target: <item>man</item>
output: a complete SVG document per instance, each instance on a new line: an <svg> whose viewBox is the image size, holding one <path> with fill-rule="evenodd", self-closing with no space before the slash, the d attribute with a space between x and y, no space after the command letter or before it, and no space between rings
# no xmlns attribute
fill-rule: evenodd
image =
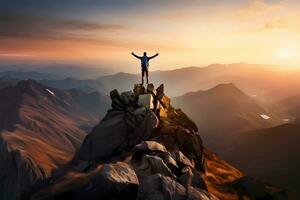
<svg viewBox="0 0 300 200"><path fill-rule="evenodd" d="M149 64L149 60L154 58L160 54L156 53L155 55L148 57L146 52L144 52L142 57L141 57L137 55L133 52L131 54L137 58L141 60L141 64L142 76L142 84L144 84L144 75L146 74L147 85L149 81L148 82L148 77L149 73L148 70Z"/></svg>

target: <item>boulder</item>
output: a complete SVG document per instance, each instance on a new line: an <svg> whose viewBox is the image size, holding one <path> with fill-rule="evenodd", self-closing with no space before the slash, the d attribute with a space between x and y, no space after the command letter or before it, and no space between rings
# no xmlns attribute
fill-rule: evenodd
<svg viewBox="0 0 300 200"><path fill-rule="evenodd" d="M138 96L142 94L145 94L145 89L143 85L141 84L135 84L134 87L134 93L137 97Z"/></svg>
<svg viewBox="0 0 300 200"><path fill-rule="evenodd" d="M136 168L136 170L139 176L147 176L158 173L172 178L176 178L176 177L164 162L163 159L157 156L147 155L143 155L141 162Z"/></svg>
<svg viewBox="0 0 300 200"><path fill-rule="evenodd" d="M180 183L187 188L191 186L198 189L202 189L207 191L207 188L205 182L202 177L200 173L196 170L191 169L193 168L188 167L184 167L181 172L183 173L179 178L179 183Z"/></svg>
<svg viewBox="0 0 300 200"><path fill-rule="evenodd" d="M153 130L157 128L159 124L159 120L155 114L150 110L146 110L146 113L143 119L142 120L138 120L133 132L129 132L128 135L128 145L131 147L141 142L141 141L148 140L151 138ZM135 115L135 119L139 119L138 115Z"/></svg>
<svg viewBox="0 0 300 200"><path fill-rule="evenodd" d="M75 175L75 174L70 175L69 180L63 180L59 183L53 185L49 188L41 191L32 196L31 200L46 200L50 199L55 200L79 200L83 199L96 200L100 199L107 200L128 200L135 199L137 193L139 182L137 177L134 171L128 164L122 162L118 162L115 164L106 164L98 166L96 169L89 173L84 175L80 174Z"/></svg>
<svg viewBox="0 0 300 200"><path fill-rule="evenodd" d="M91 181L95 181L95 184L99 191L102 191L108 193L113 195L111 196L117 196L121 193L124 194L132 192L134 197L137 191L139 183L138 179L134 171L128 164L122 162L118 162L115 164L104 164L101 169L99 173L99 176L95 176L93 180Z"/></svg>
<svg viewBox="0 0 300 200"><path fill-rule="evenodd" d="M154 100L152 94L141 94L143 95L139 95L138 98L138 106L147 108L148 109L154 109Z"/></svg>
<svg viewBox="0 0 300 200"><path fill-rule="evenodd" d="M149 176L144 178L141 182L139 186L137 196L137 200L186 200L186 191L184 187L175 181L168 177L163 176L159 174L154 174L156 175Z"/></svg>
<svg viewBox="0 0 300 200"><path fill-rule="evenodd" d="M190 161L181 151L176 151L178 152L174 152L175 156L175 159L177 163L180 167L191 167L192 169L196 166L194 166L194 162Z"/></svg>
<svg viewBox="0 0 300 200"><path fill-rule="evenodd" d="M107 159L111 157L113 153L122 148L126 148L127 138L128 132L126 122L123 118L126 118L126 112L122 111L117 111L109 111L105 117L86 137L80 149L79 153L79 157L83 160L98 160Z"/></svg>
<svg viewBox="0 0 300 200"><path fill-rule="evenodd" d="M134 107L136 106L136 102L137 98L132 91L129 91L121 93L121 97L123 101L127 108L128 107Z"/></svg>
<svg viewBox="0 0 300 200"><path fill-rule="evenodd" d="M187 189L183 186L174 180L168 177L166 177L160 174L156 174L151 176L145 177L140 183L138 190L137 196L137 200L218 200L218 198L217 198L208 192L200 189L196 189L192 187L190 187Z"/></svg>
<svg viewBox="0 0 300 200"><path fill-rule="evenodd" d="M202 141L200 135L197 133L192 133L187 129L177 124L168 118L166 119L160 119L160 125L158 129L153 133L155 137L155 140L164 145L167 149L167 150L171 152L175 152L179 150L190 160L194 160L195 164L195 165L198 169L202 169L203 167L202 159L203 159L202 155L203 151Z"/></svg>
<svg viewBox="0 0 300 200"><path fill-rule="evenodd" d="M146 152L154 151L157 152L167 152L167 150L164 145L161 144L155 141L144 141L134 147L133 150L133 152L141 152L139 151Z"/></svg>
<svg viewBox="0 0 300 200"><path fill-rule="evenodd" d="M123 110L125 107L125 103L122 98L118 91L115 89L116 90L112 90L110 93L110 97L112 102L112 108L116 110Z"/></svg>
<svg viewBox="0 0 300 200"><path fill-rule="evenodd" d="M110 158L114 155L118 154L123 151L127 150L137 144L144 140L149 139L153 130L158 126L158 119L152 111L148 110L146 111L145 116L140 118L140 122L138 119L133 113L126 111L111 110L107 114L103 120L87 135L83 143L79 152L79 157L83 160L89 161L92 160L105 160Z"/></svg>
<svg viewBox="0 0 300 200"><path fill-rule="evenodd" d="M156 94L159 100L160 99L164 96L164 86L162 83L156 90Z"/></svg>
<svg viewBox="0 0 300 200"><path fill-rule="evenodd" d="M147 85L147 92L153 94L155 94L156 93L154 85L151 83Z"/></svg>

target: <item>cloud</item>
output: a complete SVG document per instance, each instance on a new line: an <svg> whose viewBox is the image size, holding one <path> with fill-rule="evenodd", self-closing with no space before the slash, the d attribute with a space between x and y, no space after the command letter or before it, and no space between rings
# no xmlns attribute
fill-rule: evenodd
<svg viewBox="0 0 300 200"><path fill-rule="evenodd" d="M122 31L129 29L121 24L102 24L70 19L53 17L22 15L0 14L0 39L3 40L7 39L32 40L36 39L53 40L79 40L88 41L93 40L93 36L97 33L111 32Z"/></svg>
<svg viewBox="0 0 300 200"><path fill-rule="evenodd" d="M258 17L265 16L270 14L274 14L280 11L283 7L283 2L282 0L276 1L256 0L252 0L247 4L240 7L239 9L236 13L237 17L242 20L251 20Z"/></svg>
<svg viewBox="0 0 300 200"><path fill-rule="evenodd" d="M251 31L249 32L261 32L279 29L283 29L288 28L289 25L288 24L287 20L283 18L279 18L281 19L276 19L270 20L263 24L262 26Z"/></svg>

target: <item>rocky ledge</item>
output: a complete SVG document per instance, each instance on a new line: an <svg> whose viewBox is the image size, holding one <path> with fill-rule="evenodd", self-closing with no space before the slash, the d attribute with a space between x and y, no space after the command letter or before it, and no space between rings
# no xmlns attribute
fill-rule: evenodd
<svg viewBox="0 0 300 200"><path fill-rule="evenodd" d="M23 199L59 199L70 200L89 199L152 200L168 200L201 199L205 200L228 199L238 199L244 197L266 199L278 199L278 197L285 197L285 193L278 189L271 188L251 178L247 178L245 183L242 173L232 167L204 148L196 125L182 110L172 107L170 100L164 93L164 86L160 85L156 90L151 83L145 89L141 84L136 84L133 91L120 93L116 90L111 91L112 108L107 113L103 120L86 136L80 150L71 162L55 171L50 179L37 183L24 193Z"/></svg>

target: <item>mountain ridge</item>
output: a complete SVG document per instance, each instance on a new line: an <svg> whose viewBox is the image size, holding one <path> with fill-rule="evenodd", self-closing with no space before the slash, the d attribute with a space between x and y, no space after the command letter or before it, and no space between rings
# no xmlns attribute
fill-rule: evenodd
<svg viewBox="0 0 300 200"><path fill-rule="evenodd" d="M105 99L93 105L91 103L89 110L86 103L82 103L80 99L96 98L100 100L102 96L90 96L83 92L79 91L79 97L74 91L60 90L43 85L33 80L19 81L16 85L3 88L0 92L0 134L0 141L1 145L0 158L1 162L0 167L0 176L3 177L0 181L0 193L4 195L0 199L12 199L19 198L20 192L26 187L25 183L29 184L39 178L46 178L50 176L52 170L69 161L79 147L87 131L98 122L101 116L102 107L108 106L109 101L104 105ZM94 109L94 113L89 111Z"/></svg>

